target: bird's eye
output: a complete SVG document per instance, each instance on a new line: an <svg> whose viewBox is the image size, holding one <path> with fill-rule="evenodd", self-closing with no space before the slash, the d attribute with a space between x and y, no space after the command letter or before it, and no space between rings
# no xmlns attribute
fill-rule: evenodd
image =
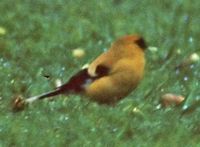
<svg viewBox="0 0 200 147"><path fill-rule="evenodd" d="M142 38L140 38L133 43L135 43L140 47L144 49L148 48L147 47L147 45L144 39Z"/></svg>

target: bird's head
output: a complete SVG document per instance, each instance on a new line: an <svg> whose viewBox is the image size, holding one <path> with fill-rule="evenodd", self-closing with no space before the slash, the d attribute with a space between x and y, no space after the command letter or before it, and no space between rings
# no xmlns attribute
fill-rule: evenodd
<svg viewBox="0 0 200 147"><path fill-rule="evenodd" d="M132 58L136 56L140 56L142 54L143 56L144 51L147 47L145 40L140 36L138 35L127 35L125 36L124 36L115 41L112 45L110 52L112 52L114 55L114 57L119 58L125 58L130 57Z"/></svg>
<svg viewBox="0 0 200 147"><path fill-rule="evenodd" d="M115 43L118 47L120 45L124 46L131 45L136 45L140 48L144 50L147 48L147 45L145 41L141 36L137 35L128 35L124 36L118 39L114 44L115 46Z"/></svg>

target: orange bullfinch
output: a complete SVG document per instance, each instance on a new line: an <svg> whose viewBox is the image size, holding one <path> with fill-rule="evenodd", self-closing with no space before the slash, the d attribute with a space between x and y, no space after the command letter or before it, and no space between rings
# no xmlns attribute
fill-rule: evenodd
<svg viewBox="0 0 200 147"><path fill-rule="evenodd" d="M21 103L25 104L30 103L38 99L41 99L61 94L76 94L83 95L93 101L103 104L113 104L125 97L132 91L134 90L142 78L143 77L145 62L144 51L147 47L145 42L143 38L137 35L128 35L120 38L115 41L107 51L103 53L92 62L88 67L81 70L71 77L68 82L58 87L54 90L37 96L31 97L22 101L22 100L17 99L14 103L16 107Z"/></svg>

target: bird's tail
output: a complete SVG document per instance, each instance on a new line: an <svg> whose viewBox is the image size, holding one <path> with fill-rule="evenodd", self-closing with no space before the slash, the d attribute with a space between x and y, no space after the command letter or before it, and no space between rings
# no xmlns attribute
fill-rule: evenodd
<svg viewBox="0 0 200 147"><path fill-rule="evenodd" d="M52 91L44 93L43 94L31 97L25 100L28 103L30 103L36 100L42 99L54 96L61 94L78 93L79 93L84 90L83 86L87 81L89 79L93 80L87 72L87 69L84 69L80 71L72 77L70 79L67 83L64 84Z"/></svg>
<svg viewBox="0 0 200 147"><path fill-rule="evenodd" d="M58 89L48 92L42 94L38 96L38 99L43 99L49 97L55 96L61 94L61 93L60 89Z"/></svg>
<svg viewBox="0 0 200 147"><path fill-rule="evenodd" d="M30 103L36 100L42 99L54 96L61 94L63 94L63 91L59 89L58 89L44 93L43 94L31 97L25 100L26 102Z"/></svg>

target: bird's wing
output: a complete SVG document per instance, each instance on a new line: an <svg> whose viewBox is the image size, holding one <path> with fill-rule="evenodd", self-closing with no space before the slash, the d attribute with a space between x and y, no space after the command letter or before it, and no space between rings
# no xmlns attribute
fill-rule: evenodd
<svg viewBox="0 0 200 147"><path fill-rule="evenodd" d="M110 70L106 66L102 65L98 65L96 69L96 76L94 77L89 75L88 72L88 68L83 69L78 72L73 76L70 78L68 82L64 84L57 88L63 93L74 92L76 93L84 91L85 87L86 87L94 81L104 76L108 75Z"/></svg>

